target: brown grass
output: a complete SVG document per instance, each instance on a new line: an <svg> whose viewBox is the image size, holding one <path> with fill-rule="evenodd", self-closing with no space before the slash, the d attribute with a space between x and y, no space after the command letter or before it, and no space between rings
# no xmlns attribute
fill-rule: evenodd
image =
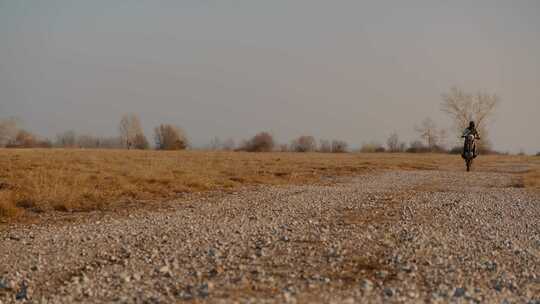
<svg viewBox="0 0 540 304"><path fill-rule="evenodd" d="M0 219L16 218L22 215L52 211L82 211L115 208L125 202L166 201L187 193L215 190L232 190L241 186L263 184L302 184L319 182L325 177L358 175L375 170L390 169L412 170L417 169L463 169L460 157L445 155L376 154L262 153L184 151L180 152L105 150L80 150L42 149L20 150L0 149ZM477 163L478 169L490 170L515 163L518 158L487 156ZM525 179L528 186L538 186L538 171Z"/></svg>
<svg viewBox="0 0 540 304"><path fill-rule="evenodd" d="M523 183L525 187L530 188L537 190L540 190L540 157L529 157L531 158L527 158L527 162L530 169L526 174L525 172L523 179Z"/></svg>

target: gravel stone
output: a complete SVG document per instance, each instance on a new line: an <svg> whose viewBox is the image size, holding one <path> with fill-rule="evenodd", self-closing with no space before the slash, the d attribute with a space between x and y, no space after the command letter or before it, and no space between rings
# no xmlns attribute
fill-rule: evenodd
<svg viewBox="0 0 540 304"><path fill-rule="evenodd" d="M466 290L463 288L456 288L454 293L454 297L462 297L466 294Z"/></svg>
<svg viewBox="0 0 540 304"><path fill-rule="evenodd" d="M515 174L499 172L402 171L386 171L346 179L340 178L327 185L285 186L259 186L229 193L196 194L165 204L161 210L134 209L124 213L98 212L46 215L52 219L38 224L11 224L0 228L0 303L172 303L183 301L218 303L449 303L521 303L540 304L540 200L538 194L515 186ZM69 215L70 221L58 220Z"/></svg>

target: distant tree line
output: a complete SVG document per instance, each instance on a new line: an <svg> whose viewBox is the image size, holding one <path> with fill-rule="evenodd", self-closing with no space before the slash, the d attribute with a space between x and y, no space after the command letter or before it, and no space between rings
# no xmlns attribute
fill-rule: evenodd
<svg viewBox="0 0 540 304"><path fill-rule="evenodd" d="M468 93L454 86L448 93L443 94L440 106L442 112L448 115L452 122L454 132L449 132L445 129L438 126L432 118L427 118L414 127L419 139L407 143L401 140L397 132L390 134L384 145L375 141L363 143L358 151L365 153L462 153L462 141L459 137L470 121L475 121L482 138L478 145L481 153L493 153L489 139L486 124L494 112L499 102L499 97L484 93ZM134 114L126 114L121 117L118 129L118 136L108 137L103 137L84 134L78 134L74 131L68 131L57 134L54 141L40 137L24 129L19 119L11 118L0 120L0 147L15 148L52 148L117 149L132 149L143 150L152 148L143 130L140 118ZM305 153L317 152L322 153L343 153L351 151L346 141L336 139L332 140L322 139L318 141L312 135L303 135L296 138L288 144L278 144L270 132L261 132L238 144L231 138L222 141L216 136L205 149L215 151L269 152L273 151ZM186 134L182 128L171 124L161 124L154 128L153 136L154 148L158 150L182 150L190 148L190 143ZM449 134L457 135L454 141L449 141Z"/></svg>
<svg viewBox="0 0 540 304"><path fill-rule="evenodd" d="M67 131L57 134L54 141L45 138L41 138L30 132L22 128L20 120L15 118L11 118L0 120L0 147L13 148L73 148L96 149L135 149L142 150L149 149L150 145L143 131L139 117L134 114L126 114L121 119L119 125L119 135L115 137L103 137L85 134L78 134L72 130ZM183 130L179 127L169 124L162 124L154 129L154 137L156 150L182 150L189 147L189 141Z"/></svg>
<svg viewBox="0 0 540 304"><path fill-rule="evenodd" d="M331 153L343 153L348 152L348 145L345 141L339 140L335 140L331 141L327 140L321 140L319 145L313 136L304 135L295 139L289 144L283 144L277 145L272 135L268 132L262 132L257 134L248 140L244 140L238 147L234 149L235 151L258 152L268 152L273 151L306 153L310 152Z"/></svg>
<svg viewBox="0 0 540 304"><path fill-rule="evenodd" d="M28 131L22 128L19 120L15 118L7 118L9 119L0 120L0 146L10 148L48 148L52 146L51 142L47 139L40 139L35 135Z"/></svg>

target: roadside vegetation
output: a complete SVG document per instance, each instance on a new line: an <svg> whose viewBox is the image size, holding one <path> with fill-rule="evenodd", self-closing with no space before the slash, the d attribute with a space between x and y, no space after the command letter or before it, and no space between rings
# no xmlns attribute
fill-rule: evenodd
<svg viewBox="0 0 540 304"><path fill-rule="evenodd" d="M540 192L540 154L539 152L535 157L525 157L527 156L523 157L529 160L528 161L530 169L523 177L524 186L528 188L534 189Z"/></svg>
<svg viewBox="0 0 540 304"><path fill-rule="evenodd" d="M459 170L462 166L461 158L446 154L360 153L272 153L169 151L54 149L0 149L0 218L4 219L30 216L45 212L56 211L66 212L115 209L120 208L127 203L144 204L148 202L157 203L174 199L184 194L217 190L222 191L233 191L243 186L262 185L303 184L327 182L329 177L348 176L371 173L382 170ZM478 160L477 170L491 170L518 163L532 163L529 157L507 156L485 156ZM526 181L527 186L538 185L538 175L531 174Z"/></svg>
<svg viewBox="0 0 540 304"><path fill-rule="evenodd" d="M271 132L259 132L238 144L230 138L223 141L216 136L206 148L192 148L187 133L179 126L167 123L159 125L153 129L153 143L144 134L141 120L137 114L124 114L119 121L117 135L107 137L79 134L71 130L57 134L54 140L43 138L25 129L21 121L14 118L0 119L0 219L12 218L52 211L82 211L120 208L124 203L160 202L173 199L185 193L219 190L229 191L239 187L261 184L300 184L321 182L327 177L356 175L386 169L461 169L461 158L450 155L461 153L462 146L457 141L451 142L447 130L438 126L432 119L427 118L414 128L419 138L408 144L401 140L397 132L391 133L384 144L374 141L362 144L358 150L352 150L346 141L338 139L320 139L308 134L302 134L289 143L278 143ZM485 126L499 102L497 96L482 93L472 94L454 88L442 96L441 110L448 115L454 126L453 136L459 134L471 119L477 121L483 138L480 158L474 168L490 170L502 164L527 164L528 171L517 184L532 188L540 188L539 158L520 156L496 156L497 152L491 150Z"/></svg>

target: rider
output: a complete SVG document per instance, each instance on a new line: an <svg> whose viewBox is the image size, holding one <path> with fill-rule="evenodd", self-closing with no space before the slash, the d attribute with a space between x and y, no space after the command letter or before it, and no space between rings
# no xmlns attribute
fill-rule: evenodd
<svg viewBox="0 0 540 304"><path fill-rule="evenodd" d="M469 135L471 134L475 136L475 139L480 139L479 134L476 128L475 123L474 121L470 121L469 126L470 127L467 127L463 133L462 137L465 138ZM476 143L474 143L473 150L474 154L474 158L476 158L478 153L477 154L477 150ZM465 143L462 156L465 157L466 144Z"/></svg>

